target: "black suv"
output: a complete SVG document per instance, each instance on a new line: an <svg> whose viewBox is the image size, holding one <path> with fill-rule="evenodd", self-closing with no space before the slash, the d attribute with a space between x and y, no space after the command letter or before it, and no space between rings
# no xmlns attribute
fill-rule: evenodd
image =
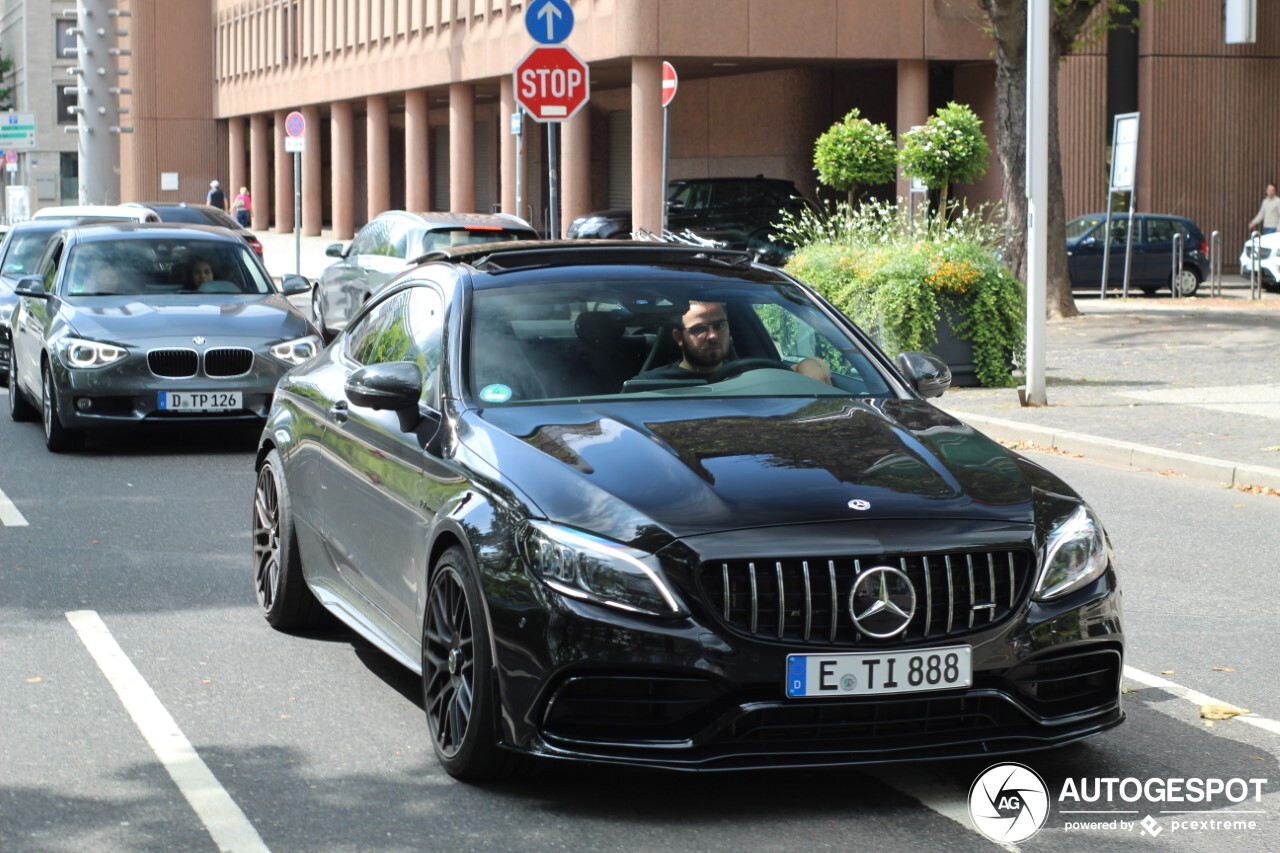
<svg viewBox="0 0 1280 853"><path fill-rule="evenodd" d="M281 379L259 449L253 514L253 574L263 615L276 629L302 629L327 610L421 678L428 733L444 770L466 780L502 775L523 755L689 770L829 765L1012 753L1069 743L1119 724L1123 643L1117 573L1104 529L1083 499L1050 471L982 435L928 401L947 389L948 370L934 357L910 352L891 362L865 334L807 286L742 252L648 242L532 242L456 247L432 254L373 294L331 346ZM694 350L719 365L682 373Z"/></svg>
<svg viewBox="0 0 1280 853"><path fill-rule="evenodd" d="M667 230L678 233L688 230L700 237L717 241L722 247L750 251L768 262L779 262L789 254L790 247L771 241L770 234L784 210L797 213L811 206L791 181L757 176L753 178L706 178L675 180L668 183L667 206ZM574 220L567 231L568 239L629 237L633 228L631 210L619 209L596 212Z"/></svg>
<svg viewBox="0 0 1280 853"><path fill-rule="evenodd" d="M1130 285L1150 295L1161 289L1170 289L1174 280L1173 263L1174 237L1179 234L1183 237L1182 268L1177 276L1181 296L1192 296L1210 273L1209 248L1204 234L1192 220L1183 217L1135 212L1130 267ZM1106 213L1080 216L1067 223L1066 230L1069 275L1073 289L1100 289L1105 245ZM1112 215L1110 256L1108 262L1108 293L1119 293L1123 286L1129 216L1117 213Z"/></svg>

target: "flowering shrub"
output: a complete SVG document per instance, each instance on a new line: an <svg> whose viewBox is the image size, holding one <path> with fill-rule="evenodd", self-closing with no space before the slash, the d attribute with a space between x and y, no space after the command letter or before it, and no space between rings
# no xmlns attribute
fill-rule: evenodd
<svg viewBox="0 0 1280 853"><path fill-rule="evenodd" d="M902 146L898 159L907 175L921 180L929 189L942 191L941 211L945 211L948 187L953 183L969 183L982 177L986 172L990 154L988 144L981 128L981 119L967 106L950 102L930 117L925 125L910 129L901 135Z"/></svg>
<svg viewBox="0 0 1280 853"><path fill-rule="evenodd" d="M996 253L1002 224L979 213L964 211L950 221L912 219L902 206L872 202L853 208L841 203L830 213L809 212L784 218L781 235L798 246L786 270L806 282L877 339L891 357L908 350L927 350L937 342L937 327L945 311L955 333L971 343L978 381L985 386L1013 385L1012 369L1024 359L1026 302L1024 288L1006 269Z"/></svg>
<svg viewBox="0 0 1280 853"><path fill-rule="evenodd" d="M897 151L892 134L884 123L874 124L861 116L856 108L820 136L815 143L814 165L821 182L835 189L847 191L850 203L854 201L858 188L889 183L894 181Z"/></svg>

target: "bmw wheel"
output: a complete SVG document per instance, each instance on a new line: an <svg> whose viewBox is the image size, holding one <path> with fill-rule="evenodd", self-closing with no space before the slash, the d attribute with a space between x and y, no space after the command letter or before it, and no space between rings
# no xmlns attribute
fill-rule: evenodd
<svg viewBox="0 0 1280 853"><path fill-rule="evenodd" d="M288 488L284 479L282 459L278 451L272 449L259 470L255 489L252 525L252 546L255 586L258 601L267 622L277 629L287 630L308 626L317 620L319 605L304 580L298 549Z"/></svg>
<svg viewBox="0 0 1280 853"><path fill-rule="evenodd" d="M18 383L16 362L11 358L9 380L9 400L8 407L11 420L18 422L32 421L36 419L38 412L28 399Z"/></svg>
<svg viewBox="0 0 1280 853"><path fill-rule="evenodd" d="M56 388L51 370L47 366L43 372L42 415L46 446L50 452L60 453L79 449L83 443L83 433L79 430L65 427L61 422L58 410Z"/></svg>
<svg viewBox="0 0 1280 853"><path fill-rule="evenodd" d="M461 547L449 548L436 565L427 595L422 644L422 674L425 708L432 744L438 760L449 775L465 781L481 781L506 775L512 768L517 757L496 745L496 698L491 675L492 666L486 617L475 576Z"/></svg>

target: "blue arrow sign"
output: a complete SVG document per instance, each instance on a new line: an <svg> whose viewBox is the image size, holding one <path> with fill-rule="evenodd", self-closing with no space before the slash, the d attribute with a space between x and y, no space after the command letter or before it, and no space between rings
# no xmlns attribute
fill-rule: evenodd
<svg viewBox="0 0 1280 853"><path fill-rule="evenodd" d="M525 23L526 29L536 42L548 45L557 44L566 40L574 27L574 14L567 0L534 0L526 6Z"/></svg>

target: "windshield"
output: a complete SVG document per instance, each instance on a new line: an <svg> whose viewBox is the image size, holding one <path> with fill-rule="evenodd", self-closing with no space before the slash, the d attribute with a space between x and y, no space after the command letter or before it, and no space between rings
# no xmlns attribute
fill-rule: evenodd
<svg viewBox="0 0 1280 853"><path fill-rule="evenodd" d="M1074 241L1086 235L1104 220L1094 217L1079 217L1067 223L1066 230L1066 239L1069 241Z"/></svg>
<svg viewBox="0 0 1280 853"><path fill-rule="evenodd" d="M798 286L727 281L721 283L656 281L610 282L521 285L476 290L470 327L470 395L484 404L516 404L597 397L638 398L756 396L804 397L825 396L892 396L891 388L861 343L828 318ZM829 383L815 377L829 370Z"/></svg>
<svg viewBox="0 0 1280 853"><path fill-rule="evenodd" d="M530 239L535 236L530 231L522 229L509 229L498 226L460 226L458 227L434 228L422 235L423 251L428 252L441 250L456 246Z"/></svg>
<svg viewBox="0 0 1280 853"><path fill-rule="evenodd" d="M246 245L238 242L191 239L148 238L80 243L71 249L61 287L65 296L166 295L193 296L215 294L266 294L275 291L270 279Z"/></svg>

